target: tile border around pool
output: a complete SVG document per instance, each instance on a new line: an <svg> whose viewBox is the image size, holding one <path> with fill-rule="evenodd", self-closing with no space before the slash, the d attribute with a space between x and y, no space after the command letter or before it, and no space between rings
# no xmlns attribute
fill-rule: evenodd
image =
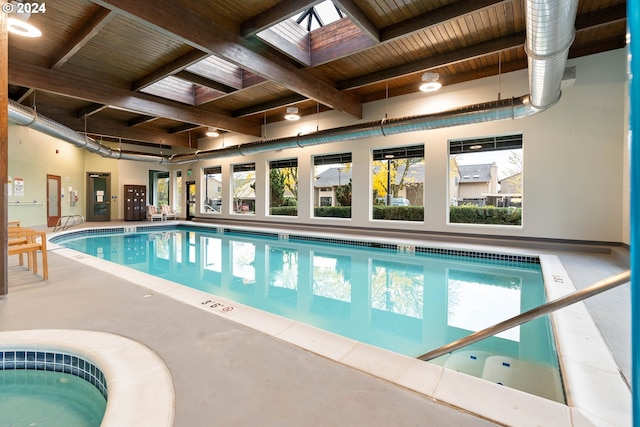
<svg viewBox="0 0 640 427"><path fill-rule="evenodd" d="M110 333L84 330L52 329L0 331L0 351L8 351L19 349L26 351L60 353L64 353L76 356L89 362L101 370L105 378L109 395L101 427L117 427L151 425L161 427L169 427L173 425L175 406L175 393L170 372L160 357L144 345L130 339Z"/></svg>
<svg viewBox="0 0 640 427"><path fill-rule="evenodd" d="M7 349L0 348L0 371L9 370L31 370L55 372L73 375L86 381L93 385L102 395L107 400L108 398L107 384L103 372L91 362L74 354L63 352L47 350L39 350L19 348Z"/></svg>
<svg viewBox="0 0 640 427"><path fill-rule="evenodd" d="M198 308L232 320L343 364L368 373L437 400L502 424L513 426L526 425L548 425L574 427L587 425L626 426L631 425L631 396L603 339L583 303L578 303L557 312L552 316L568 405L562 404L402 355L372 346L215 296L68 249L52 243L50 248L60 254L97 269L117 275L136 284ZM474 251L501 254L508 252L540 259L548 298L553 299L576 290L558 257L496 246L489 247L477 245L428 242L427 246L447 250ZM407 241L408 245L425 245L424 241Z"/></svg>

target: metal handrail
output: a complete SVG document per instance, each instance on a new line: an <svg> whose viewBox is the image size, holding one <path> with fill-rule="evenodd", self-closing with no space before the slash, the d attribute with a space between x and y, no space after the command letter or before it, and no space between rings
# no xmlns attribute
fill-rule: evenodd
<svg viewBox="0 0 640 427"><path fill-rule="evenodd" d="M454 351L509 329L550 313L554 311L616 287L630 281L630 269L626 271L599 281L583 289L564 296L527 311L497 324L430 351L418 357L421 360L427 361Z"/></svg>
<svg viewBox="0 0 640 427"><path fill-rule="evenodd" d="M84 223L84 217L81 215L70 215L64 216L59 218L55 227L54 226L53 232L60 230L66 230L71 227ZM73 220L71 224L69 224L70 220ZM64 218L64 226L62 222Z"/></svg>

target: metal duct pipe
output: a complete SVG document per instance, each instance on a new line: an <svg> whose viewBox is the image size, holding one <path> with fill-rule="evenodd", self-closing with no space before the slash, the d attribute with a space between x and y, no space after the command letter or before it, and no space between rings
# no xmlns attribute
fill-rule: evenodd
<svg viewBox="0 0 640 427"><path fill-rule="evenodd" d="M529 97L526 95L521 97L495 101L467 106L439 113L401 118L388 119L326 130L304 135L261 141L256 141L224 148L199 151L192 153L176 155L171 158L171 163L185 163L203 159L218 158L241 155L245 156L267 151L271 151L329 143L353 140L449 127L467 124L525 117L540 110L530 106Z"/></svg>
<svg viewBox="0 0 640 427"><path fill-rule="evenodd" d="M578 0L527 0L525 5L526 31L525 51L528 57L529 80L531 103L534 106L545 109L550 107L557 103L561 95L560 88L569 49L574 40L575 34L574 26L577 12Z"/></svg>
<svg viewBox="0 0 640 427"><path fill-rule="evenodd" d="M241 155L245 156L262 152L396 134L507 119L523 118L545 110L557 103L561 95L560 88L569 48L574 38L574 26L578 0L527 0L525 5L526 11L526 29L527 37L525 49L529 57L529 83L531 95L467 106L435 114L383 120L321 131L306 135L256 141L224 148L199 151L194 153L174 155L170 157L159 155L143 155L116 151L49 119L40 116L34 111L12 101L9 104L9 119L19 124L30 127L106 157L149 162L179 164L202 160Z"/></svg>
<svg viewBox="0 0 640 427"><path fill-rule="evenodd" d="M106 158L162 163L167 161L166 157L154 155L146 155L134 153L129 153L112 149L85 135L79 133L44 116L38 114L35 110L24 106L12 100L9 100L8 107L8 118L17 124L28 127L53 137L70 143L77 147L82 148Z"/></svg>

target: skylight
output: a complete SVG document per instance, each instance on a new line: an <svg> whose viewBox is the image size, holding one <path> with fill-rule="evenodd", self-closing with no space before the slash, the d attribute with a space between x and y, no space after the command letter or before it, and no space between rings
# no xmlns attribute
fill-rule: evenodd
<svg viewBox="0 0 640 427"><path fill-rule="evenodd" d="M344 17L344 13L338 9L338 8L331 0L326 0L321 3L304 11L297 15L290 18L309 32L336 21Z"/></svg>

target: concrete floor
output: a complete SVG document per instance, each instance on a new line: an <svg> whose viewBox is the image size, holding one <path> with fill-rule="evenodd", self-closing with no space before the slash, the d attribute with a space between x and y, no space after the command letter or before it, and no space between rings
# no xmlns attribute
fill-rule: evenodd
<svg viewBox="0 0 640 427"><path fill-rule="evenodd" d="M343 425L354 426L489 426L497 424L444 404L279 340L262 333L156 293L149 297L146 288L89 267L49 251L49 281L44 281L17 265L17 257L10 258L9 295L0 299L0 330L60 328L106 331L139 341L157 353L170 369L176 391L175 426L197 427L214 425L307 426ZM594 298L586 303L626 378L630 378L630 290L628 284ZM617 250L612 254L555 250L578 289L625 269L627 250Z"/></svg>

